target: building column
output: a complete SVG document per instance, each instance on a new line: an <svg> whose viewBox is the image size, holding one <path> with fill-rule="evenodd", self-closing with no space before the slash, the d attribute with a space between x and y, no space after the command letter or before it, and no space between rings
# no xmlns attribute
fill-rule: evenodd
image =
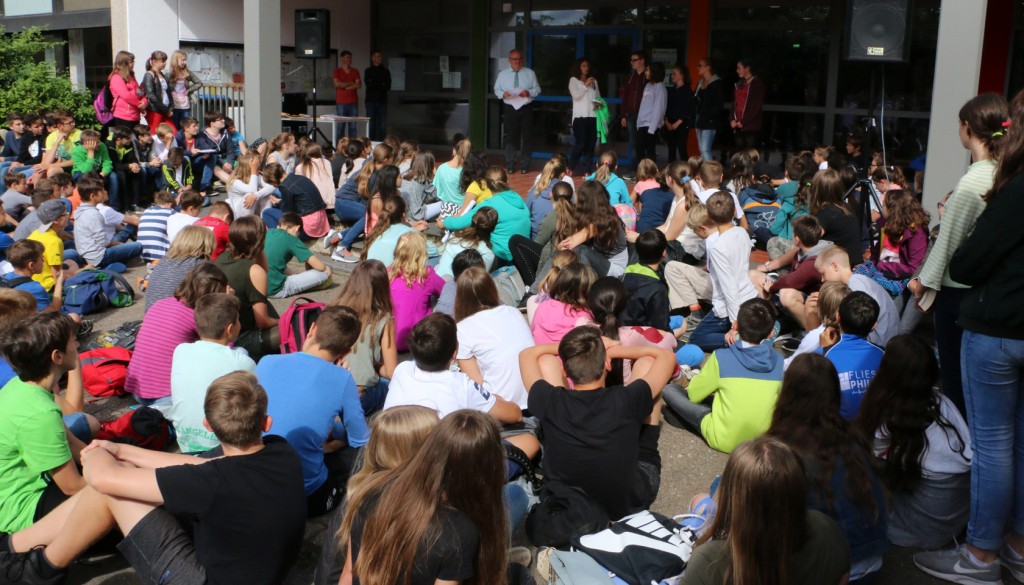
<svg viewBox="0 0 1024 585"><path fill-rule="evenodd" d="M281 54L281 0L244 0L244 53L245 121L244 134L252 140L258 137L270 138L281 132L281 74L280 70Z"/></svg>
<svg viewBox="0 0 1024 585"><path fill-rule="evenodd" d="M111 0L110 5L112 47L111 64L118 51L124 50L133 53L136 58L134 72L135 76L140 82L146 70L146 63L153 51L160 50L169 55L180 47L179 41L178 14L179 4L178 0ZM158 27L154 23L164 23Z"/></svg>
<svg viewBox="0 0 1024 585"><path fill-rule="evenodd" d="M969 154L961 145L958 136L959 126L958 113L963 104L977 95L981 70L983 44L988 0L942 0L941 7L930 118L923 200L924 208L931 213L933 224L938 221L937 204L956 185L970 163Z"/></svg>

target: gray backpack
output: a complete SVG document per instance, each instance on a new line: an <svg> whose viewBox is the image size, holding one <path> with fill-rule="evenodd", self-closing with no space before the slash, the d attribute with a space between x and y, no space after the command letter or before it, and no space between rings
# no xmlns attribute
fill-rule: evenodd
<svg viewBox="0 0 1024 585"><path fill-rule="evenodd" d="M506 266L493 271L491 275L495 281L499 295L502 304L516 308L518 307L528 289L516 268L512 266Z"/></svg>

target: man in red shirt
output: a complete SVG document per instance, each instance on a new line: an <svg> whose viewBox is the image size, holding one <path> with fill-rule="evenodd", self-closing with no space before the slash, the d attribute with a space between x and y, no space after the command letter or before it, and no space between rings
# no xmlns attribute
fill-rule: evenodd
<svg viewBox="0 0 1024 585"><path fill-rule="evenodd" d="M637 132L636 120L646 83L645 71L647 67L645 50L636 50L631 55L631 71L626 81L620 88L620 97L622 101L619 112L622 117L621 122L622 126L627 129L629 147L628 151L631 155L634 169L640 160L636 136Z"/></svg>
<svg viewBox="0 0 1024 585"><path fill-rule="evenodd" d="M352 67L352 53L346 50L341 52L340 57L341 66L335 69L333 75L333 80L336 91L336 115L347 117L354 117L358 115L358 91L362 84L358 69ZM347 135L352 138L356 138L356 125L353 121L341 127L341 136Z"/></svg>
<svg viewBox="0 0 1024 585"><path fill-rule="evenodd" d="M762 79L754 75L752 68L753 62L748 59L741 59L737 64L737 74L739 78L736 85L733 110L730 123L735 135L735 144L738 149L758 148L760 144L760 134L763 123L762 110L766 93L766 85Z"/></svg>

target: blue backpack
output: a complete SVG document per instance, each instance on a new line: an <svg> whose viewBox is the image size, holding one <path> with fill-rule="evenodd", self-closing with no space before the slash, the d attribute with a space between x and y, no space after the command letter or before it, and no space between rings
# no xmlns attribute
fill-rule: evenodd
<svg viewBox="0 0 1024 585"><path fill-rule="evenodd" d="M65 313L76 313L82 315L92 314L103 310L110 306L117 307L127 307L133 303L135 293L130 284L120 275L110 271L101 269L83 269L65 282L62 307Z"/></svg>

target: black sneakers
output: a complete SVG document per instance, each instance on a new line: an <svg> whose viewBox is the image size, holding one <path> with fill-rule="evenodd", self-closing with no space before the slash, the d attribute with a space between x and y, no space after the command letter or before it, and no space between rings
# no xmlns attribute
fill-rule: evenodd
<svg viewBox="0 0 1024 585"><path fill-rule="evenodd" d="M22 553L4 552L0 554L0 584L55 585L63 583L66 571L52 567L45 559L43 555L44 547L37 547L28 552Z"/></svg>

